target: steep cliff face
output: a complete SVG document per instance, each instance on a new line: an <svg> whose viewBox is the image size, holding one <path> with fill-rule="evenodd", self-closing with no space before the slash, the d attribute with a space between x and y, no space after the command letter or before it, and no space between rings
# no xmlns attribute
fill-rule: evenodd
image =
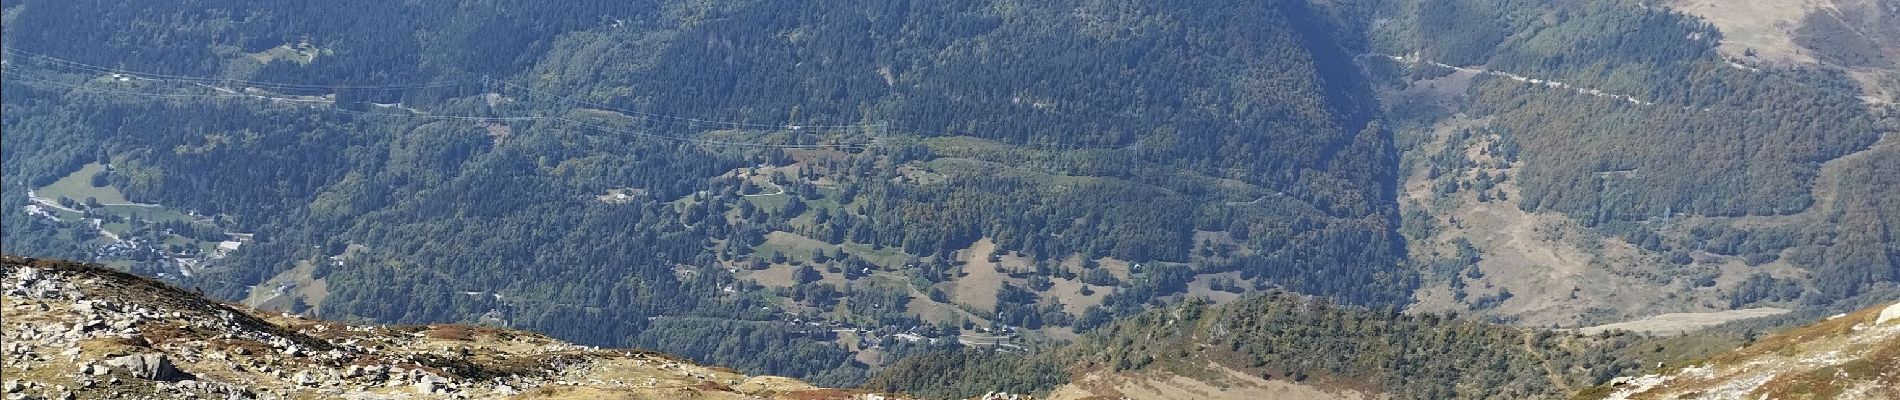
<svg viewBox="0 0 1900 400"><path fill-rule="evenodd" d="M405 326L360 325L306 319L213 301L156 281L92 265L7 256L0 273L0 309L4 309L4 346L0 346L6 398L519 398L740 399L744 398L879 399L894 397L857 391L819 388L794 379L769 376L747 376L725 368L705 366L664 354L635 350L577 346L529 332L457 325Z"/></svg>

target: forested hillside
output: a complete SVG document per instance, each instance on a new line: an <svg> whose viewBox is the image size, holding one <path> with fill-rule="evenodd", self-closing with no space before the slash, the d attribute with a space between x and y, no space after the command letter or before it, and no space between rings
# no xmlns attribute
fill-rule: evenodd
<svg viewBox="0 0 1900 400"><path fill-rule="evenodd" d="M1156 374L1219 382L1227 370L1280 382L1308 385L1327 392L1409 399L1490 398L1566 398L1576 390L1603 383L1615 376L1733 346L1733 337L1704 337L1662 340L1620 332L1595 335L1522 330L1439 314L1410 315L1331 304L1319 299L1271 293L1219 306L1196 303L1173 306L1117 322L1062 348L1028 355L967 353L933 355L906 360L873 378L866 386L939 398L955 398L989 390L1044 393L1070 382L1073 377L1111 375L1132 377ZM1248 389L1243 384L1200 395L1210 397ZM1117 393L1094 393L1113 398Z"/></svg>
<svg viewBox="0 0 1900 400"><path fill-rule="evenodd" d="M826 386L854 385L891 364L1014 370L1013 376L886 375L875 384L940 393L1049 388L1072 362L1115 374L1216 347L1222 368L1405 396L1547 396L1598 382L1642 356L1619 355L1634 339L1536 334L1475 321L1574 328L1679 312L1810 312L1900 297L1900 150L1892 91L1900 38L1886 23L1900 12L1862 3L1781 12L1780 45L1700 0L1535 2L1498 0L1272 1L834 1L328 2L0 0L1 251L94 261L261 308L377 323L472 323L535 330L578 344L646 347L760 374L791 375ZM1174 320L1198 321L1193 330L1169 330ZM1234 308L1173 307L1203 300ZM1847 6L1865 15L1814 14Z"/></svg>
<svg viewBox="0 0 1900 400"><path fill-rule="evenodd" d="M1893 157L1889 132L1899 129L1878 77L1895 71L1867 65L1851 68L1796 66L1769 60L1794 50L1739 46L1708 20L1673 9L1621 1L1583 1L1554 5L1501 1L1395 1L1376 11L1370 70L1378 77L1406 160L1406 236L1426 280L1421 296L1428 309L1471 310L1508 321L1520 318L1538 324L1592 324L1667 312L1714 311L1752 306L1819 307L1857 296L1892 299L1900 269L1900 241L1886 233L1900 220L1891 182L1880 160ZM1670 4L1745 22L1802 9L1799 4L1725 4L1685 1ZM1876 54L1887 43L1877 27L1886 10L1847 19ZM1740 31L1742 43L1760 44L1762 31Z"/></svg>
<svg viewBox="0 0 1900 400"><path fill-rule="evenodd" d="M855 383L870 367L924 348L1031 345L1189 296L1225 297L1274 287L1381 307L1407 303L1416 280L1395 230L1394 149L1370 87L1349 67L1362 41L1329 9L1291 0L1171 6L1130 2L887 1L686 3L342 2L5 2L4 199L7 253L89 259L201 288L218 297L334 318L396 323L449 322L504 324L587 344L644 346L761 373L793 375L830 385Z"/></svg>

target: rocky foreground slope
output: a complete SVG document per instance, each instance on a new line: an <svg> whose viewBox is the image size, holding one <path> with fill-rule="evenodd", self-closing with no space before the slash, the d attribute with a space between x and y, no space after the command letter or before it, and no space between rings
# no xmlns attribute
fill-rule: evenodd
<svg viewBox="0 0 1900 400"><path fill-rule="evenodd" d="M217 302L149 279L101 267L58 261L5 257L0 259L0 370L5 399L182 398L386 399L463 398L571 399L887 399L901 396L813 386L787 377L751 376L654 352L579 346L522 331L455 325L407 326L355 325L306 319ZM1760 339L1739 349L1648 375L1625 377L1583 390L1576 398L1655 399L1736 399L1779 398L1900 399L1900 303L1839 316ZM1184 351L1155 367L1121 370L1056 367L1046 373L1081 372L1059 387L1044 387L1052 398L1403 398L1363 386L1288 381L1224 367L1201 351ZM964 376L983 372L930 369L916 372L934 376ZM1143 347L1165 346L1167 341L1144 333ZM1553 375L1566 370L1542 354L1545 368ZM1448 397L1499 396L1499 391L1477 391ZM1140 355L1151 351L1112 348L1113 353Z"/></svg>
<svg viewBox="0 0 1900 400"><path fill-rule="evenodd" d="M1740 349L1715 356L1706 361L1649 375L1617 378L1578 397L1618 399L1900 399L1900 303L1835 316L1813 324L1764 338Z"/></svg>
<svg viewBox="0 0 1900 400"><path fill-rule="evenodd" d="M183 398L508 398L731 399L754 398L815 399L883 399L891 396L858 391L820 388L786 377L748 376L729 369L703 366L668 355L635 350L590 348L520 331L453 325L409 326L356 325L303 319L215 302L156 281L97 266L7 256L0 263L0 306L4 335L0 349L0 367L6 399Z"/></svg>

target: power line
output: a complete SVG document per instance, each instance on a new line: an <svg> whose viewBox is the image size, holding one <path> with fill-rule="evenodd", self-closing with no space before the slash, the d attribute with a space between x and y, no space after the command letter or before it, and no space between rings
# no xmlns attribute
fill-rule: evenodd
<svg viewBox="0 0 1900 400"><path fill-rule="evenodd" d="M362 116L485 122L550 121L567 123L613 133L636 137L710 146L729 147L804 149L871 149L879 146L872 144L779 144L699 139L642 132L615 128L570 118L553 116L488 116L421 114L405 114L359 111L330 107L312 107L328 112ZM331 103L327 100L298 99L246 94L224 93L195 94L158 93L90 88L78 85L35 78L23 77L12 74L8 78L67 88L77 92L163 98L213 98L256 99L276 101Z"/></svg>
<svg viewBox="0 0 1900 400"><path fill-rule="evenodd" d="M775 144L743 142L696 139L659 135L648 134L602 126L564 117L542 117L549 120L569 123L601 130L634 135L706 145L733 147L783 148L794 149L827 149L836 148L867 149L879 147L875 145L835 144L812 144L808 145L788 144Z"/></svg>
<svg viewBox="0 0 1900 400"><path fill-rule="evenodd" d="M259 81L223 78L212 78L138 71L94 65L0 45L0 51L49 63L94 72L119 74L151 80L164 80L194 82L223 82L243 84L248 86L269 87L284 89L338 89L361 90L408 90L452 86L474 82L470 80L448 80L401 84L375 85L320 85Z"/></svg>
<svg viewBox="0 0 1900 400"><path fill-rule="evenodd" d="M797 130L806 128L815 129L855 129L881 127L887 125L878 124L827 125L823 124L793 124L783 125L714 120L686 117L682 117L617 108L603 104L576 99L566 96L537 90L524 86L503 82L499 82L502 87L516 89L530 94L549 97L572 104L640 116L649 119L654 119L725 126L751 128L787 128Z"/></svg>
<svg viewBox="0 0 1900 400"><path fill-rule="evenodd" d="M333 113L363 116L482 122L548 121L571 124L610 133L642 138L717 147L795 149L838 149L869 150L891 147L883 142L882 136L888 133L889 122L848 126L879 129L879 135L871 137L871 143L855 144L844 143L822 144L781 144L705 139L666 135L622 129L560 116L485 116L414 113L403 114L349 110L333 107L309 107ZM6 75L10 78L69 88L80 92L166 98L224 98L317 103L334 103L329 100L297 99L251 94L226 93L222 94L171 94L89 88L72 84L20 76L16 73ZM1136 148L1140 143L1125 145L1039 145L1002 143L1015 149L1065 151L1098 150L1120 151ZM1211 176L1232 178L1231 173L1196 171ZM748 124L755 127L782 128L775 125ZM688 118L670 117L674 121L693 120ZM991 140L972 135L964 135L984 140ZM542 92L543 95L566 98ZM577 100L571 100L583 104L593 104ZM626 116L630 118L652 120L633 116ZM193 83L215 89L219 88Z"/></svg>
<svg viewBox="0 0 1900 400"><path fill-rule="evenodd" d="M871 145L839 144L812 144L808 145L790 144L779 144L710 140L655 134L615 128L564 117L544 116L489 117L471 116L424 114L402 114L367 112L331 108L330 111L347 114L369 116L459 120L487 122L534 121L549 121L573 124L598 130L638 137L712 146L733 147L812 149L831 149L838 148L869 149L877 146Z"/></svg>
<svg viewBox="0 0 1900 400"><path fill-rule="evenodd" d="M406 84L372 85L316 85L188 76L139 71L93 65L0 45L4 51L22 56L72 68L94 72L118 74L146 80L163 80L198 83L212 82L233 83L250 86L292 89L408 90L451 86L480 82L485 92L503 88L513 88L533 95L547 97L557 101L638 116L651 120L698 123L702 124L746 128L779 129L853 129L885 127L885 124L862 124L840 125L816 124L769 124L675 116L619 108L533 89L528 87L494 80L485 75L480 80L451 80Z"/></svg>
<svg viewBox="0 0 1900 400"><path fill-rule="evenodd" d="M16 73L6 77L10 80L17 80L49 85L64 87L76 92L128 95L167 98L254 98L254 95L218 93L208 94L174 94L141 92L91 88L66 83L20 76Z"/></svg>
<svg viewBox="0 0 1900 400"><path fill-rule="evenodd" d="M404 84L376 85L317 85L189 76L138 71L89 64L6 46L0 46L5 52L61 66L93 72L117 74L143 80L168 81L206 85L210 83L229 83L265 88L298 90L333 89L368 90L410 90L480 83L486 93L498 94L509 89L557 102L615 112L631 118L661 123L682 123L747 129L798 130L810 129L821 130L875 130L874 143L887 134L893 125L889 122L859 124L774 124L677 116L620 108L540 90L491 78L485 75L479 80L449 80ZM1036 144L1004 142L1009 146L1034 150L1072 151L1081 150L1125 150L1139 144L1124 145ZM215 95L176 95L121 93L132 95L150 95L156 97L248 97L275 101L324 102L329 100L298 99L251 94ZM757 147L768 146L794 146L798 148L825 147L818 145L769 145L754 143L707 141L716 145ZM117 92L85 88L42 80L36 81L100 93ZM439 119L463 119L482 120L494 117L462 116L432 116ZM568 122L587 125L583 122L562 117L531 117L543 119L559 118ZM917 132L931 130L910 126L897 126L901 129ZM500 117L504 120L530 117ZM979 135L960 134L964 136L983 138ZM856 147L882 147L877 144ZM611 129L590 124L597 129Z"/></svg>
<svg viewBox="0 0 1900 400"><path fill-rule="evenodd" d="M234 83L252 86L297 89L405 90L452 86L480 82L485 91L510 87L565 103L583 105L622 113L652 121L687 122L740 128L801 130L805 128L828 129L888 127L887 124L837 125L783 125L752 123L674 116L617 108L493 80L485 75L479 80L441 81L407 84L369 86L296 84L235 79L210 78L137 71L93 65L9 47L0 46L6 52L60 66L97 73L110 73L141 80L181 82L209 86L205 83ZM176 98L194 97L217 98L249 97L277 101L328 102L327 100L297 99L271 96L238 94L218 95L139 93L132 92L87 88L40 79L22 78L32 81L66 87L85 92ZM494 117L379 114L386 116L400 116L491 121L519 120L524 118L557 119L598 129L612 129L571 119L558 117ZM836 146L818 145L776 145L722 141L709 141L648 134L639 134L648 137L668 138L672 140L693 141L722 146L819 148Z"/></svg>

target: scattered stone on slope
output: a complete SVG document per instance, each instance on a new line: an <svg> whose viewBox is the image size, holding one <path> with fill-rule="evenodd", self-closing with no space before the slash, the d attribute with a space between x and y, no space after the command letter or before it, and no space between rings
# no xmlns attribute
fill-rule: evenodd
<svg viewBox="0 0 1900 400"><path fill-rule="evenodd" d="M175 382L192 378L190 375L178 370L174 364L164 354L144 354L140 355L127 355L106 360L105 364L125 371L133 377L148 380L170 382Z"/></svg>
<svg viewBox="0 0 1900 400"><path fill-rule="evenodd" d="M458 325L410 326L349 325L265 312L212 301L156 281L97 266L0 256L0 313L6 324L0 335L0 365L5 399L118 398L274 399L293 398L683 398L896 399L892 396L816 387L784 377L756 380L729 370L701 366L667 355L642 351L577 346L528 332ZM742 382L773 382L768 385L745 386Z"/></svg>
<svg viewBox="0 0 1900 400"><path fill-rule="evenodd" d="M1695 398L1740 399L1769 398L1799 398L1812 393L1836 393L1826 398L1843 399L1900 399L1900 374L1890 373L1900 369L1900 323L1890 323L1892 314L1900 314L1900 303L1831 317L1816 323L1758 340L1740 349L1719 355L1699 364L1641 376L1613 378L1599 393L1600 398L1617 400Z"/></svg>

